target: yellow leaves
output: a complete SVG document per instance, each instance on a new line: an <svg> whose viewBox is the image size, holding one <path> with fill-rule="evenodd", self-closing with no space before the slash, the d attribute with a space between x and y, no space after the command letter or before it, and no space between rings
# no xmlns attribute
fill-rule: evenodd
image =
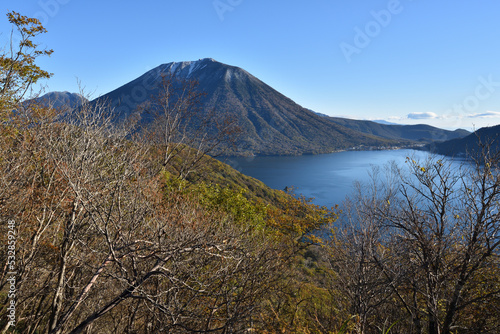
<svg viewBox="0 0 500 334"><path fill-rule="evenodd" d="M415 170L419 170L420 172L424 173L428 170L424 167L419 165L417 161L413 159L409 158L411 157L406 157L406 163L410 163L411 161L412 167L413 168L415 168ZM438 162L437 160L437 165L442 166L444 166L443 165L440 159Z"/></svg>
<svg viewBox="0 0 500 334"><path fill-rule="evenodd" d="M20 30L24 33L33 36L39 33L47 32L38 19L34 18L30 18L22 15L14 11L11 12L7 13L7 17L10 23L15 25L19 27L19 26L24 27Z"/></svg>
<svg viewBox="0 0 500 334"><path fill-rule="evenodd" d="M331 209L312 204L309 200L303 197L296 198L288 194L279 199L279 207L274 207L269 210L269 217L267 224L276 229L281 235L298 236L302 236L321 227L329 225L337 219L337 214Z"/></svg>
<svg viewBox="0 0 500 334"><path fill-rule="evenodd" d="M0 108L15 108L15 104L21 100L31 85L36 83L39 79L50 78L53 74L43 70L35 64L35 59L40 56L49 56L54 50L37 50L38 45L31 40L36 36L47 31L36 18L29 18L13 11L7 14L10 23L14 25L20 35L18 44L14 47L13 42L15 41L11 40L11 52L7 54L0 54L0 73L3 73L3 77L0 83Z"/></svg>

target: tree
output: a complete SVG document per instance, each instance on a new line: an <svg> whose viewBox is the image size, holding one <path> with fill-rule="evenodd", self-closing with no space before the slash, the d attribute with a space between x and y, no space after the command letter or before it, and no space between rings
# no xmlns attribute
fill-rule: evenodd
<svg viewBox="0 0 500 334"><path fill-rule="evenodd" d="M375 275L382 275L390 283L391 293L413 323L408 330L415 333L446 334L457 331L464 332L495 331L499 323L492 317L479 314L485 305L498 303L499 286L500 222L499 208L500 192L500 154L488 151L488 147L484 147L480 158L471 163L465 163L459 168L451 162L434 158L427 161L417 161L407 158L409 174L405 174L402 169L393 169L390 188L398 191L388 191L387 184L379 183L373 192L365 192L364 200L357 203L358 209L367 219L356 220L360 230L372 226L376 227L377 243L386 250L384 255L378 252L366 253L369 263L376 264ZM481 317L483 321L472 322L466 319L471 312Z"/></svg>
<svg viewBox="0 0 500 334"><path fill-rule="evenodd" d="M231 194L226 192L208 200L211 207L195 196L190 197L181 192L166 192L167 168L177 171L183 180L204 156L200 150L207 142L209 150L215 146L201 134L198 149L188 147L190 138L186 133L163 137L165 155L156 155L158 147L137 139L134 122L115 123L112 110L104 103L83 102L78 109L61 111L35 103L18 103L26 90L35 80L38 67L22 68L16 65L6 72L3 100L5 106L16 109L2 125L0 137L0 221L17 221L16 278L16 330L28 333L79 333L92 328L99 331L130 332L146 329L150 332L241 332L257 323L262 300L282 274L284 250L273 243L262 223L263 209L251 206L239 195L229 204L220 205L219 200L231 199ZM9 298L2 298L0 306L0 322L4 333L10 325L5 322ZM181 131L190 118L183 118L180 122L174 121L174 131ZM7 245L7 225L2 223L0 242ZM5 287L8 267L3 266L0 289ZM13 16L21 24L38 22L21 16ZM6 248L1 247L0 258L7 258ZM31 80L22 76L31 72Z"/></svg>
<svg viewBox="0 0 500 334"><path fill-rule="evenodd" d="M329 289L346 297L348 313L355 319L354 330L357 334L377 333L382 330L381 326L391 319L392 312L386 312L391 307L392 287L395 283L395 277L387 277L379 267L379 262L387 266L390 260L390 250L385 246L384 233L374 216L373 211L366 209L379 206L384 199L391 196L396 191L390 170L395 168L395 165L388 165L387 179L381 180L384 174L379 167L373 167L371 173L371 182L367 184L355 183L355 193L351 196L347 196L342 205L342 209L335 229L327 235L324 245L329 267L331 271Z"/></svg>
<svg viewBox="0 0 500 334"><path fill-rule="evenodd" d="M158 145L163 152L163 166L168 168L180 178L184 179L199 166L206 155L221 154L236 140L239 130L233 118L219 114L212 110L204 110L202 106L202 100L205 94L197 89L198 82L177 78L172 74L163 74L158 94L149 101L140 105L139 110L148 124L146 135L147 140Z"/></svg>
<svg viewBox="0 0 500 334"><path fill-rule="evenodd" d="M244 205L240 211L217 202L215 209L207 209L202 201L175 191L165 192L166 174L150 146L130 140L132 133L112 123L112 113L103 105L85 102L61 123L55 110L30 105L29 113L17 112L19 126L15 140L1 142L6 154L0 164L2 187L0 207L1 218L10 217L19 223L18 243L24 245L17 253L18 271L16 288L20 294L15 308L19 319L18 328L27 333L46 331L50 333L79 333L90 327L106 329L113 318L117 332L137 330L150 323L150 332L221 331L242 331L258 319L258 311L264 297L281 274L283 263L282 247L273 244L262 224L242 196L232 201L233 205ZM230 195L224 193L221 200L230 201ZM130 324L125 321L127 315L134 319Z"/></svg>
<svg viewBox="0 0 500 334"><path fill-rule="evenodd" d="M40 68L35 62L36 58L43 56L50 56L54 50L39 49L39 45L34 43L33 40L37 35L45 33L47 31L38 20L34 18L29 18L13 11L7 14L8 20L15 28L19 37L18 45L14 45L13 34L14 36L14 30L11 34L10 42L6 52L0 55L0 111L4 112L13 108L22 100L33 84L37 83L39 79L50 78L52 74Z"/></svg>

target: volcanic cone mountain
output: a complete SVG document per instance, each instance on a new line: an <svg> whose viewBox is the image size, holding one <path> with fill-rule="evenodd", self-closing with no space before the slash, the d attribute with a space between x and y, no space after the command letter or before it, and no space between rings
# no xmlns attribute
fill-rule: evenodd
<svg viewBox="0 0 500 334"><path fill-rule="evenodd" d="M206 93L202 106L207 110L213 108L217 113L234 117L242 131L236 147L231 149L231 154L278 155L323 153L363 146L376 147L398 145L399 141L363 133L326 120L317 114L299 105L241 68L224 64L207 57L197 61L175 62L161 65L117 89L99 98L107 100L113 105L120 118L125 118L138 110L139 106L157 94L162 81L162 75L171 75L177 78L188 80L195 80L199 82L198 89ZM149 121L144 117L144 122Z"/></svg>

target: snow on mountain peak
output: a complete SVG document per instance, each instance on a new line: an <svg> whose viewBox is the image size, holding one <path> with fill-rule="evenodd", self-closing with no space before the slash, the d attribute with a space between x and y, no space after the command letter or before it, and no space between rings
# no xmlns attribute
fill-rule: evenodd
<svg viewBox="0 0 500 334"><path fill-rule="evenodd" d="M181 75L187 78L191 76L193 72L197 70L202 69L208 65L207 62L217 62L212 58L203 58L196 61L171 62L163 65L163 69L171 73L172 74Z"/></svg>

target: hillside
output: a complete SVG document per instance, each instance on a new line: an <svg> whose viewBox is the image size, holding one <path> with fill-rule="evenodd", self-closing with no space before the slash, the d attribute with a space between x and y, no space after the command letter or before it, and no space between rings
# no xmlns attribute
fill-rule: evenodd
<svg viewBox="0 0 500 334"><path fill-rule="evenodd" d="M500 125L482 128L463 138L451 140L440 143L434 143L429 145L428 148L432 151L439 154L462 157L471 154L478 153L479 148L479 143L491 143L490 151L500 151L500 145L498 140L500 133Z"/></svg>
<svg viewBox="0 0 500 334"><path fill-rule="evenodd" d="M415 125L382 124L378 122L361 120L356 120L334 117L328 117L327 119L335 123L343 126L363 133L377 136L388 139L403 139L426 143L437 141L442 141L455 139L464 137L470 134L467 130L459 129L454 131L450 131L423 124Z"/></svg>

